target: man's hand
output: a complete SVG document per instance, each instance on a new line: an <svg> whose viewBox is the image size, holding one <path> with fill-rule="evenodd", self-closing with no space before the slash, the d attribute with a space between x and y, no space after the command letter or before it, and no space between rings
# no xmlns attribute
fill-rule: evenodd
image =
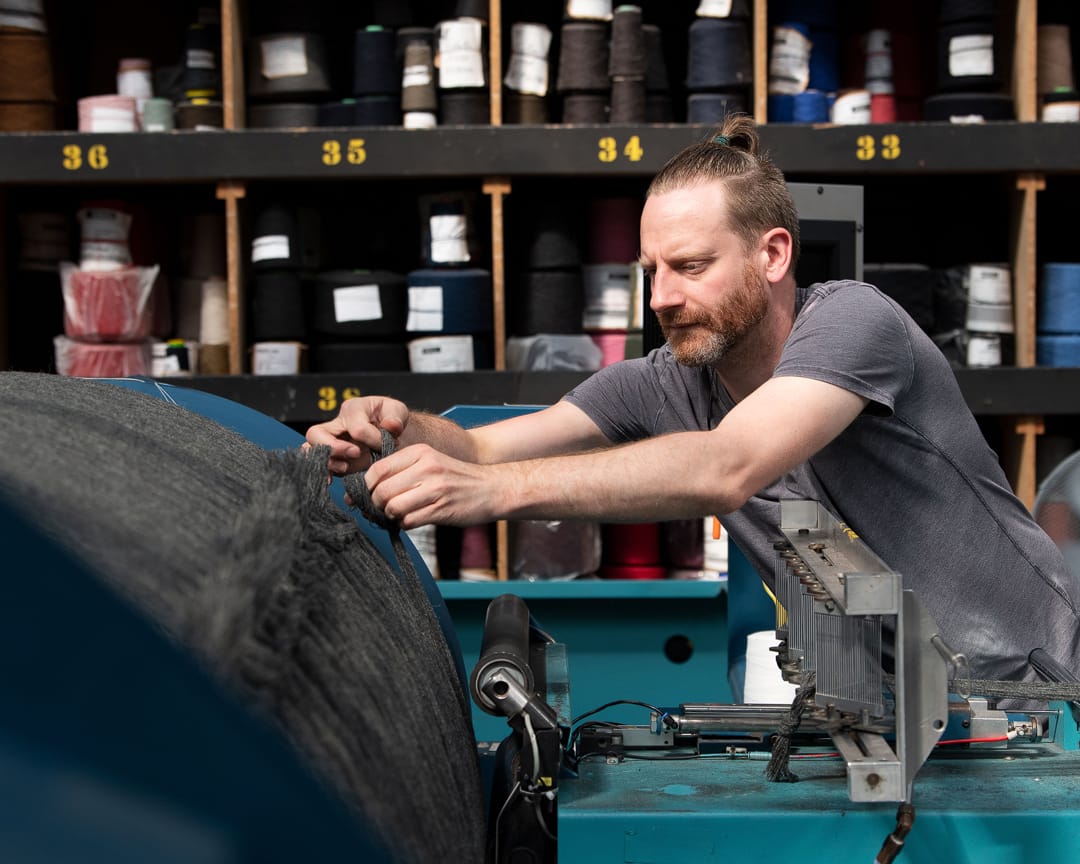
<svg viewBox="0 0 1080 864"><path fill-rule="evenodd" d="M381 430L385 429L397 439L401 436L409 422L409 409L403 402L380 396L351 398L344 402L336 418L310 427L306 434L305 448L320 445L328 445L331 451L328 466L332 475L342 475L366 469L372 464L371 452L380 453L382 447Z"/></svg>
<svg viewBox="0 0 1080 864"><path fill-rule="evenodd" d="M498 510L495 497L496 484L493 475L498 472L500 466L483 466L453 458L425 444L417 444L402 449L372 465L365 475L374 505L384 511L389 518L399 520L403 528L408 529L427 524L466 526L494 521Z"/></svg>

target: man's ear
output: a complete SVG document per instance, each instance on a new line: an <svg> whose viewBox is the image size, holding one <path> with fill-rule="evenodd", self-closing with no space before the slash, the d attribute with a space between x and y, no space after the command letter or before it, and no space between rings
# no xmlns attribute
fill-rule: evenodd
<svg viewBox="0 0 1080 864"><path fill-rule="evenodd" d="M793 240L789 231L785 228L777 227L763 233L761 240L761 249L764 257L766 270L766 277L770 283L776 283L782 280L789 272L792 261Z"/></svg>

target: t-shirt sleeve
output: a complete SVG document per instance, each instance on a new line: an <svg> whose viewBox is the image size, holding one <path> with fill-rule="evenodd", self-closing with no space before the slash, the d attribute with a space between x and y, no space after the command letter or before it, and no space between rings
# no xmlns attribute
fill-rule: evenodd
<svg viewBox="0 0 1080 864"><path fill-rule="evenodd" d="M843 283L842 287L812 293L797 320L772 377L806 377L831 383L867 398L881 410L891 413L895 408L898 397L910 385L914 372L914 361L908 327L911 322L899 308L874 287L860 283Z"/></svg>

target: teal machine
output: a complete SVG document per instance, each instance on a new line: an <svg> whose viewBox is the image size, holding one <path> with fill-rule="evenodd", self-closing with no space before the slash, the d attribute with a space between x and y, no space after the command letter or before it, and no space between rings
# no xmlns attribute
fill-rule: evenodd
<svg viewBox="0 0 1080 864"><path fill-rule="evenodd" d="M776 582L780 609L778 666L799 689L792 705L689 703L669 706L633 701L647 720L639 725L605 721L602 705L575 718L570 706L594 708L589 695L573 689L573 645L563 646L531 624L525 601L510 593L493 599L469 688L483 711L506 718L512 731L501 754L508 773L493 791L494 861L621 862L772 862L783 856L803 861L905 861L1023 862L1075 860L1080 848L1080 761L1077 705L1050 701L1046 710L1012 712L996 709L992 681L969 683L966 659L948 647L916 595L850 530L814 502L785 502L776 547ZM1048 684L1044 694L1074 700L1080 689L1074 684ZM972 683L989 692L968 692Z"/></svg>

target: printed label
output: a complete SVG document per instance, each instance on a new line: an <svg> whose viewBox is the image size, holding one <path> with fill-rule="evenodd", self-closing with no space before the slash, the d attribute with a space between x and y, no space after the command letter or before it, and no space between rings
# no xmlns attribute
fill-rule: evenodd
<svg viewBox="0 0 1080 864"><path fill-rule="evenodd" d="M510 59L504 81L507 88L518 92L543 96L547 94L549 83L549 64L547 59L521 54L513 54Z"/></svg>
<svg viewBox="0 0 1080 864"><path fill-rule="evenodd" d="M255 263L266 260L286 260L290 258L290 245L288 235L265 235L254 239L252 246L252 252L251 261Z"/></svg>
<svg viewBox="0 0 1080 864"><path fill-rule="evenodd" d="M988 76L994 74L993 34L969 35L952 37L949 42L949 74L953 77Z"/></svg>
<svg viewBox="0 0 1080 864"><path fill-rule="evenodd" d="M302 37L279 37L262 42L262 73L265 78L273 80L279 78L304 76L308 74L308 66L305 42Z"/></svg>
<svg viewBox="0 0 1080 864"><path fill-rule="evenodd" d="M773 31L773 43L769 71L769 93L795 95L806 91L809 81L809 61L812 42L797 30L785 27L776 27Z"/></svg>
<svg viewBox="0 0 1080 864"><path fill-rule="evenodd" d="M383 317L382 313L379 286L374 284L351 286L335 289L333 293L335 316L335 322L342 323L352 321L365 321L378 320Z"/></svg>
<svg viewBox="0 0 1080 864"><path fill-rule="evenodd" d="M411 332L436 332L442 330L444 321L443 308L443 288L439 286L409 286L408 291L408 313L406 329Z"/></svg>

